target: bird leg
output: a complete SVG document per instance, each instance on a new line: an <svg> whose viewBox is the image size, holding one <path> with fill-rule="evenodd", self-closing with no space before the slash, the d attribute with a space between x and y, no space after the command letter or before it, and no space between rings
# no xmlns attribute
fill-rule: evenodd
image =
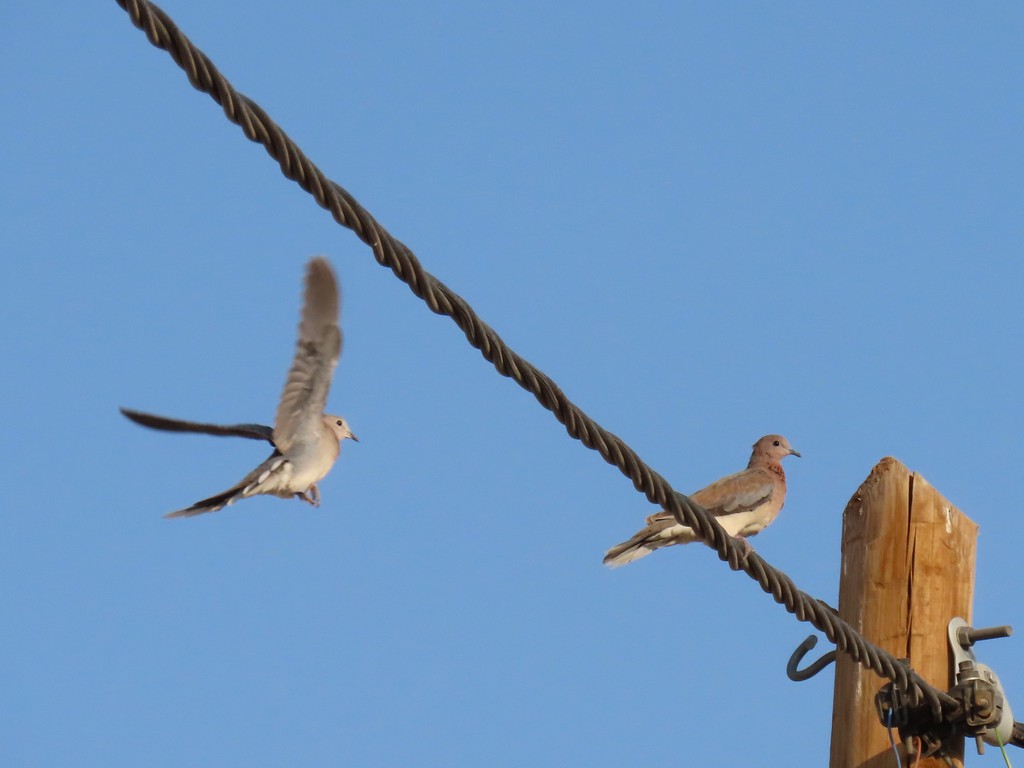
<svg viewBox="0 0 1024 768"><path fill-rule="evenodd" d="M313 484L306 490L304 497L306 501L315 507L320 507L320 497L317 485Z"/></svg>
<svg viewBox="0 0 1024 768"><path fill-rule="evenodd" d="M745 565L750 554L755 551L746 536L737 536L733 537L740 542L743 550L740 556L740 562Z"/></svg>
<svg viewBox="0 0 1024 768"><path fill-rule="evenodd" d="M304 492L299 492L294 494L295 498L305 502L315 507L320 507L320 499L318 489L316 485L312 485Z"/></svg>

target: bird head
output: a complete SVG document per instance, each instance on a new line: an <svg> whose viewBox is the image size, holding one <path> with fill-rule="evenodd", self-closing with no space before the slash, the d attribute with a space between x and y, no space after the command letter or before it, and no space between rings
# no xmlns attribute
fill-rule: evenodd
<svg viewBox="0 0 1024 768"><path fill-rule="evenodd" d="M342 417L334 415L326 414L323 416L324 422L336 437L339 442L347 438L351 439L358 442L359 440L351 431L346 420Z"/></svg>
<svg viewBox="0 0 1024 768"><path fill-rule="evenodd" d="M791 455L801 457L800 453L791 447L787 439L780 435L775 434L762 437L753 445L753 452L752 457L763 457L774 462L778 462L785 457Z"/></svg>

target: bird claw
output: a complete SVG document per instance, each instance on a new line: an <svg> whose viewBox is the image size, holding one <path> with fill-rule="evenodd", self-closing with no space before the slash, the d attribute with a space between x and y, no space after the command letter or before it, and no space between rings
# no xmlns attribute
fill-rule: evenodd
<svg viewBox="0 0 1024 768"><path fill-rule="evenodd" d="M314 483L306 492L308 497L309 503L317 509L320 505L320 497L318 488Z"/></svg>
<svg viewBox="0 0 1024 768"><path fill-rule="evenodd" d="M309 504L314 507L320 507L320 498L318 489L316 485L311 485L306 491L295 494L296 498L301 500Z"/></svg>
<svg viewBox="0 0 1024 768"><path fill-rule="evenodd" d="M735 539L740 543L742 550L739 559L740 566L745 566L750 555L755 551L748 539L744 536L736 536Z"/></svg>

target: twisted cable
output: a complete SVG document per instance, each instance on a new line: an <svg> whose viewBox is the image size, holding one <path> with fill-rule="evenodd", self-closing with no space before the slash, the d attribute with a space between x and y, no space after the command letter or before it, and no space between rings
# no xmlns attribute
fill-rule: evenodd
<svg viewBox="0 0 1024 768"><path fill-rule="evenodd" d="M529 392L564 426L568 434L618 468L649 501L671 513L679 523L693 528L731 569L744 571L789 612L820 630L838 649L881 676L892 681L916 700L922 696L937 721L960 715L958 701L928 683L892 655L868 641L824 605L797 588L789 577L762 559L754 550L746 554L741 544L731 537L708 511L674 489L617 436L607 431L574 404L548 376L513 351L494 330L481 320L467 302L426 271L410 249L387 232L346 190L325 176L259 105L235 90L204 53L192 44L163 10L147 0L115 0L154 46L168 52L196 89L208 94L251 141L261 144L278 163L282 173L306 191L341 224L370 246L378 263L392 270L435 313L450 316L469 341L501 375L509 377Z"/></svg>

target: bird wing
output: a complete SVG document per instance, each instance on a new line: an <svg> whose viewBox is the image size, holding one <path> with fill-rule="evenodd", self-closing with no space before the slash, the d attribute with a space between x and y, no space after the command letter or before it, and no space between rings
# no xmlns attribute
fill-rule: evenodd
<svg viewBox="0 0 1024 768"><path fill-rule="evenodd" d="M274 446L274 432L271 427L258 424L246 424L220 425L180 420L137 411L121 407L120 410L123 415L137 424L150 428L164 431L179 432L200 433L221 436L235 436L267 441Z"/></svg>
<svg viewBox="0 0 1024 768"><path fill-rule="evenodd" d="M334 369L340 356L342 337L338 321L340 304L336 279L328 262L322 256L309 261L305 283L304 300L295 355L276 412L274 431L277 448L286 454L295 443L317 441Z"/></svg>
<svg viewBox="0 0 1024 768"><path fill-rule="evenodd" d="M775 489L771 472L763 468L751 468L722 478L691 495L690 499L702 506L717 517L753 511L767 503L771 498ZM675 523L675 518L667 511L661 511L647 517L647 526L655 526L659 529Z"/></svg>

